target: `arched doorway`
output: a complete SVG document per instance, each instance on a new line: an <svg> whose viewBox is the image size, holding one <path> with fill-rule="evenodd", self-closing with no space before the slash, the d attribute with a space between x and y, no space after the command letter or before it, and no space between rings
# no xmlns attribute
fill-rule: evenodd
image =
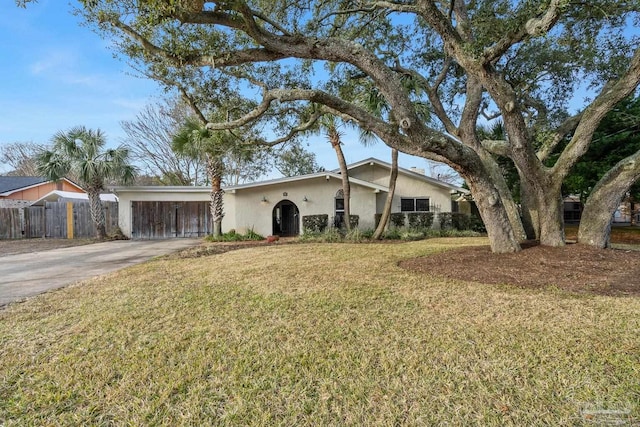
<svg viewBox="0 0 640 427"><path fill-rule="evenodd" d="M272 213L273 235L277 235L283 237L299 235L300 227L299 211L297 206L292 202L288 200L283 200L278 203L275 206Z"/></svg>

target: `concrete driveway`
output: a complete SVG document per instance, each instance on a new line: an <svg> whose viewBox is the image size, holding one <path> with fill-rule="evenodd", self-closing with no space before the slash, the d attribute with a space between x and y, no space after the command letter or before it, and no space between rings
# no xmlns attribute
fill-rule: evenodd
<svg viewBox="0 0 640 427"><path fill-rule="evenodd" d="M0 307L10 303L76 282L137 264L154 257L171 253L201 243L201 239L171 239L167 240L135 241L112 241L23 254L9 255L0 257Z"/></svg>

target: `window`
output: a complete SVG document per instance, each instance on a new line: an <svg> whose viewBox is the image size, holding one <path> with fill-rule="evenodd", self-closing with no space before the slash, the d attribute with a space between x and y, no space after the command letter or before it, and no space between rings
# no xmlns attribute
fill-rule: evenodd
<svg viewBox="0 0 640 427"><path fill-rule="evenodd" d="M344 193L342 189L340 189L336 192L335 199L335 207L334 226L339 229L343 224L344 220Z"/></svg>
<svg viewBox="0 0 640 427"><path fill-rule="evenodd" d="M428 198L424 198L422 199L416 199L416 211L427 212L429 211L429 200Z"/></svg>
<svg viewBox="0 0 640 427"><path fill-rule="evenodd" d="M430 202L429 198L401 198L401 212L428 212L430 209Z"/></svg>
<svg viewBox="0 0 640 427"><path fill-rule="evenodd" d="M411 212L415 211L415 201L414 199L402 198L401 201L401 211L404 212Z"/></svg>

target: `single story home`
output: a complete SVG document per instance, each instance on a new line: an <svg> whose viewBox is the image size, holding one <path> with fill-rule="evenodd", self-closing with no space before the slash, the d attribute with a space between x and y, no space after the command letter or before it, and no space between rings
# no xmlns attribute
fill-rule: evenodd
<svg viewBox="0 0 640 427"><path fill-rule="evenodd" d="M84 193L84 191L80 186L65 178L58 181L52 181L44 177L28 176L0 176L0 207L9 208L24 207L28 205L53 191L57 190L78 193Z"/></svg>
<svg viewBox="0 0 640 427"><path fill-rule="evenodd" d="M233 229L240 233L245 233L250 230L263 235L296 236L302 233L302 216L326 214L332 223L339 221L344 213L344 201L340 170L334 170L305 175L275 179L224 188L224 218L222 224L223 232ZM210 187L156 186L121 186L110 189L119 197L119 225L124 235L135 239L202 236L208 234L211 228L209 209ZM359 162L348 165L351 194L351 215L358 215L360 228L371 228L375 226L376 215L381 213L387 197L391 165L373 157ZM427 176L420 170L399 168L399 172L393 202L392 212L452 212L452 193L467 194L467 190Z"/></svg>

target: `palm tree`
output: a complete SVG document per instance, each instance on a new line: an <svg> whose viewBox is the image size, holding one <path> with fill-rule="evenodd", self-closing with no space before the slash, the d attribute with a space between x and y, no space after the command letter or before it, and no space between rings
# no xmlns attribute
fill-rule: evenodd
<svg viewBox="0 0 640 427"><path fill-rule="evenodd" d="M392 149L392 158L389 182L389 188L380 220L377 227L372 236L372 239L377 240L381 239L388 223L391 215L392 203L395 191L398 173L398 149Z"/></svg>
<svg viewBox="0 0 640 427"><path fill-rule="evenodd" d="M228 136L226 131L212 132L207 127L194 117L190 117L174 136L172 142L172 146L175 151L191 158L204 160L208 179L211 185L211 197L210 208L213 224L213 236L218 238L222 233L222 220L224 216L223 196L225 191L221 189L223 175L225 171L223 160L223 156L228 145Z"/></svg>
<svg viewBox="0 0 640 427"><path fill-rule="evenodd" d="M344 217L344 225L348 233L351 229L350 210L350 187L348 171L346 161L341 146L342 144L341 140L342 134L337 129L335 122L331 118L322 124L326 129L328 139L333 149L335 150L341 174L342 181Z"/></svg>
<svg viewBox="0 0 640 427"><path fill-rule="evenodd" d="M56 181L66 176L71 176L82 186L87 193L89 199L91 217L96 229L96 237L101 240L106 237L104 213L99 195L105 188L105 184L109 179L125 184L132 182L136 172L135 167L129 163L129 150L121 146L115 149L105 149L106 141L104 133L100 130L91 130L79 125L66 132L60 131L53 136L51 150L44 150L37 155L36 162L38 172L49 179Z"/></svg>

